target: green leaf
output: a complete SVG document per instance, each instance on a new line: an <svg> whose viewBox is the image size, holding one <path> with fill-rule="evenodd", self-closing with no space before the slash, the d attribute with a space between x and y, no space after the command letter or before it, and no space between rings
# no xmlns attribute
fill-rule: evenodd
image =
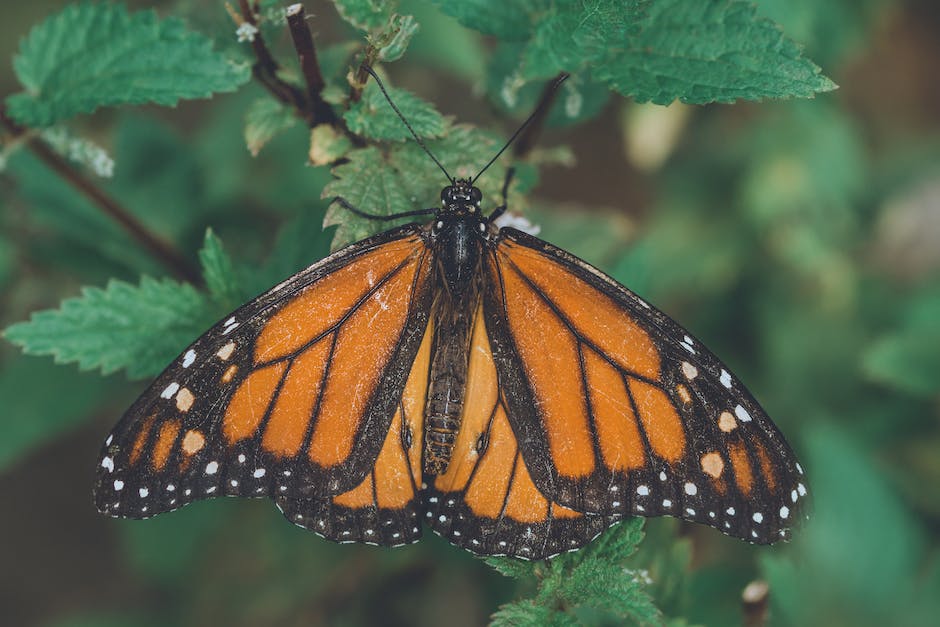
<svg viewBox="0 0 940 627"><path fill-rule="evenodd" d="M90 287L83 288L81 297L64 300L59 309L35 312L28 321L12 325L3 334L30 355L52 355L57 363L77 362L81 369L100 368L105 375L124 368L129 378L144 378L158 373L220 313L209 306L205 298L190 285L144 277L138 286L113 279L105 289Z"/></svg>
<svg viewBox="0 0 940 627"><path fill-rule="evenodd" d="M110 383L98 376L56 366L47 360L31 357L17 356L5 362L0 372L0 396L3 400L4 412L12 418L4 422L3 436L0 440L0 472L10 467L35 447L70 430L90 415L108 388Z"/></svg>
<svg viewBox="0 0 940 627"><path fill-rule="evenodd" d="M392 62L401 58L407 49L413 36L418 32L420 24L410 15L400 15L396 14L383 32L372 39L372 45L378 49L378 60L385 62Z"/></svg>
<svg viewBox="0 0 940 627"><path fill-rule="evenodd" d="M388 23L397 5L397 0L333 0L337 10L341 17L354 27L364 31L370 31L381 27Z"/></svg>
<svg viewBox="0 0 940 627"><path fill-rule="evenodd" d="M538 20L534 33L526 48L524 55L523 76L528 79L552 77L563 71L574 72L589 64L609 57L611 47L623 47L636 32L645 11L647 0L583 0L579 2L558 3L548 15Z"/></svg>
<svg viewBox="0 0 940 627"><path fill-rule="evenodd" d="M244 301L247 296L242 288L238 279L231 259L224 250L221 241L210 228L206 230L203 247L198 254L204 279L210 295L224 309L232 309Z"/></svg>
<svg viewBox="0 0 940 627"><path fill-rule="evenodd" d="M256 100L247 111L244 133L246 145L252 156L257 156L263 146L280 133L293 127L299 121L290 108L270 97L264 97Z"/></svg>
<svg viewBox="0 0 940 627"><path fill-rule="evenodd" d="M502 40L523 40L529 37L532 31L534 18L548 9L552 4L551 0L504 0L496 3L491 0L432 0L444 13L455 18L463 25L489 35L493 35Z"/></svg>
<svg viewBox="0 0 940 627"><path fill-rule="evenodd" d="M334 163L347 154L353 147L352 140L347 136L331 125L322 124L312 129L308 157L311 164L316 165L326 165Z"/></svg>
<svg viewBox="0 0 940 627"><path fill-rule="evenodd" d="M365 89L360 100L352 105L344 114L344 118L351 132L366 138L381 140L405 141L412 137L406 126L391 107L379 88L374 82L370 82ZM445 132L446 121L433 105L405 90L389 87L389 96L418 135L423 138L440 136Z"/></svg>
<svg viewBox="0 0 940 627"><path fill-rule="evenodd" d="M544 562L530 563L504 559L487 558L486 563L502 574L516 578L536 577L539 581L535 598L505 605L493 616L496 624L508 625L577 624L573 610L582 608L641 624L658 624L662 622L662 616L644 587L649 583L646 573L628 569L625 562L636 550L643 537L644 519L632 518L617 525L579 551L563 554Z"/></svg>
<svg viewBox="0 0 940 627"><path fill-rule="evenodd" d="M935 286L915 295L906 305L904 319L899 328L880 337L868 348L863 357L863 368L868 377L907 393L928 398L940 394L940 353L937 349L940 344L940 290Z"/></svg>
<svg viewBox="0 0 940 627"><path fill-rule="evenodd" d="M676 99L691 103L732 102L738 99L755 100L765 98L810 97L817 93L835 89L834 83L820 73L820 68L802 56L799 46L785 36L775 24L757 16L752 3L741 0L659 0L651 4L638 33L621 42L610 42L609 53L593 68L593 77L608 83L612 88L641 102L649 101L665 105Z"/></svg>
<svg viewBox="0 0 940 627"><path fill-rule="evenodd" d="M201 34L187 30L182 21L172 18L161 20L150 10L129 15L124 5L108 3L82 3L72 5L35 27L21 44L19 53L14 60L14 69L25 91L7 98L9 114L25 126L47 126L81 113L89 113L102 106L150 103L173 106L181 99L210 97L213 93L232 91L250 79L249 67L233 64L212 49L211 41Z"/></svg>
<svg viewBox="0 0 940 627"><path fill-rule="evenodd" d="M399 211L404 207L410 207L410 201L400 182L398 174L391 168L378 148L370 147L349 152L348 161L334 168L333 172L336 179L324 187L322 198L340 197L357 209L371 213L386 215ZM338 226L334 238L334 249L376 233L376 222L353 214L336 202L328 208L324 221L323 227ZM381 228L392 226L394 222L380 222Z"/></svg>

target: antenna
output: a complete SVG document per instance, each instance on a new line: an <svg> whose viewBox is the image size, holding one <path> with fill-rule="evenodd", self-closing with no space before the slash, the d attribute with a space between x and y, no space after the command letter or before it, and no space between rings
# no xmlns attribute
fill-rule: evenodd
<svg viewBox="0 0 940 627"><path fill-rule="evenodd" d="M536 117L542 113L544 107L550 103L550 99L543 99L540 105L536 108L513 134L507 142L487 164L482 168L478 174L471 179L471 185L476 182L479 178L501 155L516 139ZM547 93L553 93L570 75L566 73L562 73L555 79L549 87Z"/></svg>
<svg viewBox="0 0 940 627"><path fill-rule="evenodd" d="M405 125L419 145L441 170L452 184L456 183L455 179L451 176L414 130L408 121L395 104L388 93L384 85L372 68L364 64L361 67L374 79L388 102L392 108Z"/></svg>

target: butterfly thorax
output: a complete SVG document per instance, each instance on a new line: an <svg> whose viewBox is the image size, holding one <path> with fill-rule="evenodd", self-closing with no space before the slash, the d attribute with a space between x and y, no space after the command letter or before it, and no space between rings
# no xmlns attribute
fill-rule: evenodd
<svg viewBox="0 0 940 627"><path fill-rule="evenodd" d="M479 306L480 294L480 263L483 250L486 223L479 212L480 192L467 181L458 181L442 191L442 207L431 229L430 238L437 262L435 281L441 286L435 301L432 316L434 335L425 422L425 473L438 476L446 471L460 425L463 409L473 320Z"/></svg>

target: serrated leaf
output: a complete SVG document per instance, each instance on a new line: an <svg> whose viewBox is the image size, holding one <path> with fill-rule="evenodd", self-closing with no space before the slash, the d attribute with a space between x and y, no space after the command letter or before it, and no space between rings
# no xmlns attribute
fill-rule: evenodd
<svg viewBox="0 0 940 627"><path fill-rule="evenodd" d="M352 140L331 125L322 124L312 129L308 158L312 165L326 165L334 163L347 154L353 147Z"/></svg>
<svg viewBox="0 0 940 627"><path fill-rule="evenodd" d="M354 27L364 31L370 31L378 28L388 23L398 4L396 0L333 0L338 12L343 19Z"/></svg>
<svg viewBox="0 0 940 627"><path fill-rule="evenodd" d="M4 333L6 338L21 347L26 354L53 356L57 363L77 363L81 369L100 368L105 375L124 368L129 378L142 378L156 374L209 324L218 314L192 286L166 279L160 280L144 277L138 286L113 279L105 289L90 287L83 288L81 296L63 301L59 309L35 312L28 321L12 325Z"/></svg>
<svg viewBox="0 0 940 627"><path fill-rule="evenodd" d="M490 626L495 627L552 627L566 625L574 625L578 624L573 616L568 616L548 607L538 604L531 600L525 600L517 602L504 604L491 617Z"/></svg>
<svg viewBox="0 0 940 627"><path fill-rule="evenodd" d="M244 133L246 145L252 156L257 156L263 146L280 133L293 127L299 121L291 109L273 98L266 97L255 100L247 112Z"/></svg>
<svg viewBox="0 0 940 627"><path fill-rule="evenodd" d="M150 103L173 106L181 99L206 98L217 92L232 91L250 79L249 67L232 64L212 48L211 40L201 34L187 30L182 21L174 18L159 20L153 10L129 14L123 5L108 3L82 3L68 6L35 27L22 42L14 63L15 72L26 91L7 98L8 113L21 124L33 127L47 126L81 113L89 113L102 106Z"/></svg>
<svg viewBox="0 0 940 627"><path fill-rule="evenodd" d="M607 57L612 46L622 46L635 34L644 15L648 0L583 0L579 2L558 2L548 14L537 21L533 35L526 48L523 58L522 75L526 79L550 78L563 71L576 72L586 65Z"/></svg>
<svg viewBox="0 0 940 627"><path fill-rule="evenodd" d="M378 148L370 147L349 152L348 161L334 168L333 173L336 179L325 186L321 198L340 197L357 209L380 215L390 215L409 205L409 200L403 189L396 171L391 168ZM333 203L326 212L323 227L337 226L333 242L333 249L364 238L383 228L388 228L393 222L380 222L355 215L337 203Z"/></svg>
<svg viewBox="0 0 940 627"><path fill-rule="evenodd" d="M221 241L210 228L206 230L203 246L198 253L204 279L210 295L223 309L232 309L245 300L247 296L239 283L232 260L224 250Z"/></svg>
<svg viewBox="0 0 940 627"><path fill-rule="evenodd" d="M606 57L593 68L593 77L608 83L612 88L641 102L651 101L658 104L668 104L677 99L690 103L731 102L739 99L754 100L765 98L807 97L836 88L835 84L820 73L820 68L802 56L799 46L785 36L773 22L757 16L754 4L740 0L658 0L650 5L639 32L617 45L612 45Z"/></svg>
<svg viewBox="0 0 940 627"><path fill-rule="evenodd" d="M363 137L380 140L405 141L412 137L406 126L391 107L379 88L374 82L370 82L365 89L360 100L352 105L344 114L344 118L350 131ZM388 88L390 97L419 137L425 138L442 136L447 122L433 105L402 89Z"/></svg>
<svg viewBox="0 0 940 627"><path fill-rule="evenodd" d="M488 35L493 35L502 40L510 41L527 39L531 35L534 18L550 8L552 0L504 0L496 3L491 0L432 0L444 13L457 19L462 25Z"/></svg>
<svg viewBox="0 0 940 627"><path fill-rule="evenodd" d="M386 29L380 34L373 38L372 44L378 51L378 60L385 62L392 62L401 58L407 49L413 36L418 32L420 25L411 15L399 15L395 14L392 18Z"/></svg>

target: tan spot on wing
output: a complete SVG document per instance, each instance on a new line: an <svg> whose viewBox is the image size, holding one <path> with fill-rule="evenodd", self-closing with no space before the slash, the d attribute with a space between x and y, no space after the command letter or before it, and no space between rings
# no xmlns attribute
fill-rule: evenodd
<svg viewBox="0 0 940 627"><path fill-rule="evenodd" d="M736 418L728 411L724 411L719 415L718 424L719 428L722 432L729 433L738 427Z"/></svg>
<svg viewBox="0 0 940 627"><path fill-rule="evenodd" d="M177 409L183 412L188 412L192 405L195 399L195 397L191 391L187 388L181 388L176 396L176 403Z"/></svg>
<svg viewBox="0 0 940 627"><path fill-rule="evenodd" d="M189 456L196 454L205 446L205 437L199 430L189 430L184 436L182 443L182 449L185 454Z"/></svg>
<svg viewBox="0 0 940 627"><path fill-rule="evenodd" d="M692 380L697 377L698 373L697 368L690 363L683 360L681 367L684 375L688 380Z"/></svg>
<svg viewBox="0 0 940 627"><path fill-rule="evenodd" d="M721 475L724 469L724 461L719 453L713 451L703 455L700 460L701 467L704 473L710 476L714 479L718 479Z"/></svg>
<svg viewBox="0 0 940 627"><path fill-rule="evenodd" d="M219 350L216 354L220 359L224 361L229 359L235 349L235 342L229 342L219 349Z"/></svg>
<svg viewBox="0 0 940 627"><path fill-rule="evenodd" d="M689 404L692 400L691 394L686 386L679 383L676 387L676 391L678 395L684 404Z"/></svg>
<svg viewBox="0 0 940 627"><path fill-rule="evenodd" d="M237 366L233 364L224 372L221 378L221 383L229 383L234 377L237 372L238 368Z"/></svg>

